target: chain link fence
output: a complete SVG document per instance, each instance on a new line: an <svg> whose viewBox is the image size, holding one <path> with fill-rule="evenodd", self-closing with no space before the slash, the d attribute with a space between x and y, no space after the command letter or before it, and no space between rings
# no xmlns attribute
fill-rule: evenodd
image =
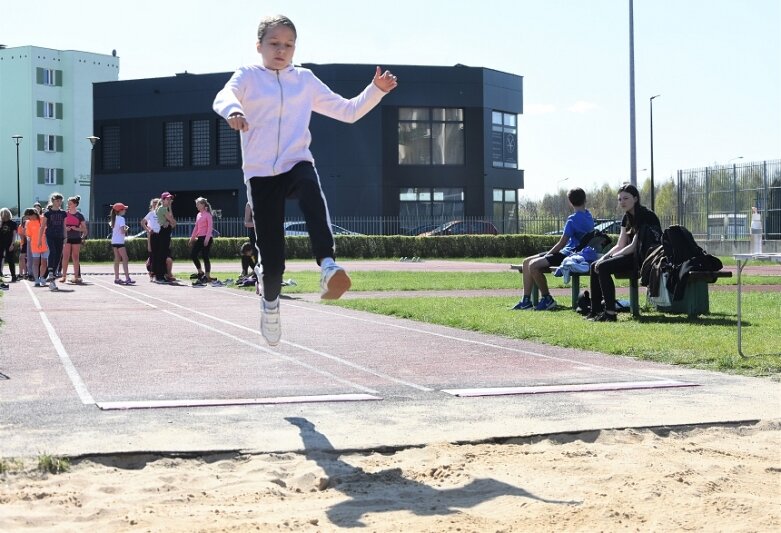
<svg viewBox="0 0 781 533"><path fill-rule="evenodd" d="M781 240L781 160L765 161L718 166L678 171L676 186L677 191L677 219L693 233L696 238L711 240L748 240L750 235L752 207L757 207L761 216L765 240Z"/></svg>

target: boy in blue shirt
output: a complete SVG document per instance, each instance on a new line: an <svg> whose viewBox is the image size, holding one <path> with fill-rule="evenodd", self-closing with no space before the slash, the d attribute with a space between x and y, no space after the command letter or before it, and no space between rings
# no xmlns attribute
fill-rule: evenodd
<svg viewBox="0 0 781 533"><path fill-rule="evenodd" d="M573 188L567 192L567 199L574 212L567 219L560 240L548 251L526 258L523 263L523 299L512 308L516 310L549 310L556 307L556 303L550 294L545 275L551 266L559 266L567 256L571 255L582 239L586 234L594 229L594 222L591 213L585 208L586 196L585 191L580 188ZM533 284L536 284L542 296L535 308L530 297Z"/></svg>

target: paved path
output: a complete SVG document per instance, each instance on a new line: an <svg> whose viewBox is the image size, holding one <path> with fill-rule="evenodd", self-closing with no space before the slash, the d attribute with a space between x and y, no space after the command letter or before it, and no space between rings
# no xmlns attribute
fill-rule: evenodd
<svg viewBox="0 0 781 533"><path fill-rule="evenodd" d="M327 306L304 294L283 300L283 343L270 349L258 334L258 300L254 295L228 288L153 285L144 281L133 287L119 287L91 268L85 270L86 285L54 293L25 282L14 284L0 301L0 458L47 453L75 455L126 452L284 451L302 449L299 432L284 419L304 416L321 429L337 449L360 449L466 441L605 428L732 422L780 417L781 385L766 379L746 378L657 364L481 334ZM457 262L442 267L464 271Z"/></svg>

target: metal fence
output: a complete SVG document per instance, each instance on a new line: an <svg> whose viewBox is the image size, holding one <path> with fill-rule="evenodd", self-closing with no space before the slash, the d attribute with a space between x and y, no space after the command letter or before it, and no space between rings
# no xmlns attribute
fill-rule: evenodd
<svg viewBox="0 0 781 533"><path fill-rule="evenodd" d="M677 191L677 216L679 223L687 227L698 239L748 240L750 233L752 206L756 206L762 217L764 238L768 240L781 240L781 160L766 161L727 165L678 171L676 187Z"/></svg>
<svg viewBox="0 0 781 533"><path fill-rule="evenodd" d="M672 224L684 224L698 239L739 241L749 239L752 206L758 207L762 220L765 240L781 240L781 160L766 161L728 165L678 171L671 205L663 209L657 203L657 213L664 228ZM369 235L420 235L452 220L440 217L366 217L332 217L332 223L349 231ZM521 213L517 216L494 220L489 217L462 217L464 233L480 233L486 230L485 222L492 223L499 234L555 234L561 232L567 216L525 216ZM246 237L247 231L241 218L214 218L214 226L221 236ZM90 223L90 234L98 239L111 233L106 219ZM173 236L188 237L195 219L180 219ZM130 226L129 235L141 233L140 219L130 219L126 222ZM617 211L597 220L597 224L611 220L620 220L621 214Z"/></svg>

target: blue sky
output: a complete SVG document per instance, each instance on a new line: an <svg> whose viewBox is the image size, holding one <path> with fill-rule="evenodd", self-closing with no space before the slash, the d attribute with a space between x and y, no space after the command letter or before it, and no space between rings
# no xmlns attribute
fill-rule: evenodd
<svg viewBox="0 0 781 533"><path fill-rule="evenodd" d="M526 172L526 196L537 197L560 186L618 185L629 178L629 103L628 0L502 0L478 2L402 0L380 3L353 0L303 1L192 0L188 1L114 0L37 0L33 2L6 2L0 22L0 42L9 46L29 45L104 53L116 49L120 58L120 79L168 76L185 70L196 73L231 71L240 65L258 61L254 46L257 23L266 14L285 13L296 23L299 36L295 62L444 65L465 64L510 72L524 77L524 112L519 121L519 164ZM634 0L638 181L645 179L650 169L649 96L662 95L654 101L654 165L657 182L679 169L723 164L742 155L744 161L781 158L781 0Z"/></svg>

